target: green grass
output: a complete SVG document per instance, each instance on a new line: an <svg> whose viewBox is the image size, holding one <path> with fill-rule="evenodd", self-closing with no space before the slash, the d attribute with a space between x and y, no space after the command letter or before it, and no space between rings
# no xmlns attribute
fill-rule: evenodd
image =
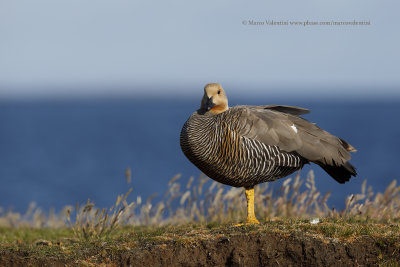
<svg viewBox="0 0 400 267"><path fill-rule="evenodd" d="M64 238L69 238L73 237L73 233L72 229L68 228L62 228L58 229L52 228L28 228L24 227L18 228L0 227L0 244L11 243L20 241L24 243L31 243L39 239L54 240L58 240Z"/></svg>
<svg viewBox="0 0 400 267"><path fill-rule="evenodd" d="M294 232L329 241L334 240L351 242L358 237L367 235L373 237L379 242L399 243L400 237L400 225L391 223L364 222L343 220L323 219L319 224L311 224L309 220L299 219L283 219L274 221L268 220L263 222L259 225L253 225L236 227L232 224L223 224L219 223L172 225L159 227L147 226L129 226L121 227L105 238L88 241L83 238L78 239L70 228L54 229L50 228L18 228L0 227L0 253L9 252L21 253L27 257L55 257L67 259L79 259L86 258L90 255L98 255L99 258L117 254L123 251L127 251L138 246L142 247L146 244L161 245L173 241L185 245L190 245L204 239L211 240L218 238L244 234L248 235L257 234L277 233L283 235L289 235Z"/></svg>
<svg viewBox="0 0 400 267"><path fill-rule="evenodd" d="M214 222L215 223L199 224L194 223L181 225L171 225L158 227L152 226L127 226L121 227L105 238L100 239L96 239L89 241L83 238L78 239L70 228L62 228L58 229L48 228L18 228L0 227L0 246L15 244L35 245L40 240L45 240L54 245L60 243L78 244L117 242L162 241L174 239L177 236L183 236L187 238L195 237L201 235L212 239L215 233L225 234L228 235L254 231L266 233L266 232L287 233L298 231L309 234L315 234L323 238L327 237L344 239L348 240L354 237L363 236L371 236L379 238L400 238L400 223L359 222L343 220L323 219L319 224L311 224L309 220L299 219L280 219L282 220L265 221L258 225L249 225L237 226L231 223L226 224Z"/></svg>

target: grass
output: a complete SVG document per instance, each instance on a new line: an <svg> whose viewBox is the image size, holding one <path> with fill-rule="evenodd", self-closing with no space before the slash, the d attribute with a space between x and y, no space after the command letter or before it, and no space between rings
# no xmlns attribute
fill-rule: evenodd
<svg viewBox="0 0 400 267"><path fill-rule="evenodd" d="M132 189L131 189L124 195L118 196L115 205L108 210L104 208L100 210L100 208L94 209L94 204L89 199L87 202L82 208L79 208L79 204L76 205L76 217L74 225L71 221L71 210L67 210L67 219L69 224L75 235L75 236L83 238L87 240L93 238L97 239L108 236L121 222L121 218L128 219L133 216L133 213L126 215L134 204L134 203L128 204L126 200Z"/></svg>
<svg viewBox="0 0 400 267"><path fill-rule="evenodd" d="M361 236L370 236L376 238L377 242L385 243L390 242L399 247L400 243L400 226L397 222L393 224L348 220L323 219L319 224L311 224L309 220L301 219L288 219L265 220L259 225L236 227L231 223L227 224L211 223L204 224L198 223L179 225L171 225L158 227L152 226L124 226L117 229L103 239L89 240L82 238L77 238L71 228L20 228L0 227L0 252L8 251L18 253L32 257L54 257L68 259L77 259L88 258L90 254L100 258L110 257L124 251L128 251L139 246L144 248L146 244L157 245L169 244L167 242L177 242L184 246L190 246L202 240L211 240L223 237L230 237L243 234L249 235L275 233L285 236L295 232L331 242L340 241L350 242Z"/></svg>
<svg viewBox="0 0 400 267"><path fill-rule="evenodd" d="M139 196L133 201L129 201L130 188L126 194L118 196L114 205L108 209L102 209L96 208L94 203L89 200L84 205L66 206L58 214L53 211L46 213L32 204L25 214L10 211L0 212L0 226L12 229L17 228L22 236L22 229L37 229L41 231L43 227L49 228L48 232L59 230L64 233L73 233L74 238L81 239L88 241L106 239L114 232L127 226L148 226L161 227L169 225L182 225L194 223L205 226L212 230L215 226L240 222L246 218L244 193L242 188L227 188L216 182L202 175L197 179L191 177L186 184L180 184L180 174L168 181L168 188L163 199L156 203L152 203L152 197L143 202ZM338 211L329 207L327 203L330 194L321 195L315 184L314 174L311 170L305 179L301 179L299 175L286 179L278 193L274 193L267 183L258 185L255 190L255 207L258 218L267 223L282 220L304 220L308 221L313 218L318 218L326 222L357 222L361 230L354 229L349 226L347 230L340 230L341 235L351 236L355 233L369 233L370 229L362 226L367 223L385 223L389 225L399 222L400 216L400 188L394 180L383 193L374 193L371 187L367 187L366 181L363 182L360 194L350 195L345 201L346 206L344 210ZM339 226L327 225L317 223L315 227L322 226L320 230L325 232L326 236L335 236ZM127 183L131 181L129 168L126 172ZM8 235L0 231L0 241ZM307 227L314 227L309 222ZM31 240L27 237L22 239Z"/></svg>
<svg viewBox="0 0 400 267"><path fill-rule="evenodd" d="M107 209L98 209L90 199L84 205L66 206L58 213L51 211L46 213L32 203L25 214L0 209L0 255L16 255L25 259L33 259L33 265L43 265L37 259L59 259L85 266L94 266L98 263L112 263L125 252L150 246L167 246L174 244L191 247L202 240L216 240L223 237L228 238L237 235L261 235L276 234L280 236L289 236L295 233L322 240L324 242L351 242L365 236L373 237L377 244L382 247L392 246L396 254L400 249L400 188L394 180L383 193L374 193L371 187L367 187L366 180L362 185L361 192L347 197L345 201L345 209L341 211L330 208L327 203L329 196L320 194L314 182L314 175L312 171L302 180L299 175L286 179L279 191L274 193L267 183L256 187L255 192L256 212L261 224L238 227L233 226L246 218L244 193L242 188L226 188L204 176L189 179L188 183L182 185L179 174L171 179L163 199L155 203L151 197L144 201L139 197L132 201L129 197L131 189L125 194L117 196L115 204ZM376 262L386 266L398 266L398 261L386 254L379 255ZM130 171L127 170L127 182L130 183Z"/></svg>

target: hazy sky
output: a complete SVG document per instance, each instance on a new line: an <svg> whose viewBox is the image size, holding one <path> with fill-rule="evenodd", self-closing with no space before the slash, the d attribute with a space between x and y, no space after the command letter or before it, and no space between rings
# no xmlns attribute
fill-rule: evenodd
<svg viewBox="0 0 400 267"><path fill-rule="evenodd" d="M399 73L400 55L400 21L399 16L400 0L332 0L328 1L312 0L258 0L254 1L236 0L169 1L107 0L0 0L0 96L20 96L43 94L79 94L169 92L189 94L196 93L208 82L221 82L225 88L236 90L243 88L249 91L271 90L277 92L298 92L304 90L309 93L327 94L400 95L400 77ZM291 22L296 21L370 21L370 26L331 26L249 25L250 20L260 22L268 20Z"/></svg>

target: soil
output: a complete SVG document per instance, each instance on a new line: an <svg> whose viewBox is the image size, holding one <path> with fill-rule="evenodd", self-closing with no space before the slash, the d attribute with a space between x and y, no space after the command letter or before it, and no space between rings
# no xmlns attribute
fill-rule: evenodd
<svg viewBox="0 0 400 267"><path fill-rule="evenodd" d="M218 234L211 238L200 237L190 241L174 238L163 241L152 241L146 240L135 242L133 246L120 250L89 249L81 254L80 258L57 256L43 256L33 255L27 251L7 251L3 250L0 254L0 266L133 266L372 266L400 263L400 254L397 240L377 239L371 236L361 236L348 240L315 236L299 231L291 233L236 233L232 235Z"/></svg>

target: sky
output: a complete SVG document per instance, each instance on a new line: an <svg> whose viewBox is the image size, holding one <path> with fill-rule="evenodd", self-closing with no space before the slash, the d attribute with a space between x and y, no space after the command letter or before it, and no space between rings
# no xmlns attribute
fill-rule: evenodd
<svg viewBox="0 0 400 267"><path fill-rule="evenodd" d="M219 82L227 89L236 92L329 96L373 96L400 97L399 53L400 41L398 12L400 5L399 0L332 0L328 1L308 0L284 0L280 1L260 0L206 0L200 1L162 0L22 0L16 1L0 0L0 98L12 97L106 95L128 95L149 94L198 95L198 91L208 82ZM314 22L327 22L366 21L371 25L304 25L305 21ZM270 25L265 22L265 21L301 22L303 25ZM254 22L264 22L264 25L250 25Z"/></svg>

